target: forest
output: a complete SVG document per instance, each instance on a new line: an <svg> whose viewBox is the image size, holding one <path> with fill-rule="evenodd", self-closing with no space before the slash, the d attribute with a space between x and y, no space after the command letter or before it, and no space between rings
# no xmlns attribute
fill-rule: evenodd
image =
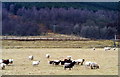
<svg viewBox="0 0 120 77"><path fill-rule="evenodd" d="M118 16L119 11L118 6L119 8L118 3L113 2L111 3L94 3L96 2L89 3L85 2L87 3L78 2L78 3L73 2L60 3L62 2L55 3L57 2L46 3L42 2L32 3L27 2L21 3L22 2L15 3L9 2L11 3L3 3L2 6L2 35L6 35L25 36L35 36L44 35L47 33L52 32L61 34L74 35L81 37L97 39L113 39L115 34L117 34L118 29L119 29L118 25L119 21L118 22L119 14Z"/></svg>

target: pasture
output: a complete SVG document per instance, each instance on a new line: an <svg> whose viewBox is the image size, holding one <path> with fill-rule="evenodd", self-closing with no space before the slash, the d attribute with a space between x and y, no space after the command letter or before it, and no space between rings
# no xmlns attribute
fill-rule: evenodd
<svg viewBox="0 0 120 77"><path fill-rule="evenodd" d="M112 48L113 44L113 41L111 40L95 40L81 41L23 41L9 40L2 40L2 47L7 49L10 48L10 49L13 48L90 48L94 47L98 48L102 48L106 46L111 46Z"/></svg>
<svg viewBox="0 0 120 77"><path fill-rule="evenodd" d="M96 50L95 51L90 48L36 48L38 49L32 48L24 48L20 49L2 49L2 58L4 59L13 58L14 60L14 64L12 65L6 66L6 69L4 70L2 70L2 74L5 75L117 75L118 73L118 50L112 50L112 49L108 51L104 51L104 49L102 48L96 48ZM88 68L85 68L83 64L83 66L79 65L75 65L73 69L71 70L64 70L63 66L59 65L58 66L54 66L49 64L48 63L49 60L63 59L67 57L65 56L71 55L73 59L80 59L84 58L86 62L87 61L93 61L97 62L100 66L100 69L94 69L92 70ZM40 64L37 66L32 66L32 61L28 60L28 56L31 55L33 55L35 59L33 60L40 60ZM51 56L51 58L49 59L46 58L45 55L45 54L49 53Z"/></svg>

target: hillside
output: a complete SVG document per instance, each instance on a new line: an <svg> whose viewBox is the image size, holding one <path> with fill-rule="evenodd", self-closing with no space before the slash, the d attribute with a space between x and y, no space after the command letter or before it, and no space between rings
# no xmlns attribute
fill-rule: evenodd
<svg viewBox="0 0 120 77"><path fill-rule="evenodd" d="M2 20L3 25L2 30L3 35L14 36L41 36L45 34L50 32L60 34L71 35L78 36L86 38L95 39L113 39L115 34L117 33L117 23L118 18L117 5L119 3L112 2L104 3L84 2L77 2L79 3L73 2L74 3L68 2L62 2L56 3L58 2L48 3L50 2L31 3L25 2L15 3L9 2L11 3L3 3Z"/></svg>

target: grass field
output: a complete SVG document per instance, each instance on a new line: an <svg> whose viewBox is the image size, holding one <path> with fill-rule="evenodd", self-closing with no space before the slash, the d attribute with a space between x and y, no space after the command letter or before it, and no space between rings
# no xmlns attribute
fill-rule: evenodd
<svg viewBox="0 0 120 77"><path fill-rule="evenodd" d="M3 40L2 43L3 48L90 48L94 47L101 48L107 46L113 46L113 41L109 40L99 40L93 41L95 40L85 41L22 41L8 40Z"/></svg>
<svg viewBox="0 0 120 77"><path fill-rule="evenodd" d="M105 51L101 48L97 48L94 52L91 48L58 48L37 48L39 49L31 48L32 49L27 48L23 48L21 49L3 49L2 52L2 58L6 58L5 59L9 58L13 58L14 60L14 64L6 67L6 69L2 71L3 75L117 75L118 73L118 50L115 50ZM49 65L48 63L48 59L45 58L45 54L47 54L47 53L51 54L51 56L50 60L60 59L64 59L67 55L71 55L73 59L75 59L84 58L86 62L87 61L93 61L97 62L100 66L100 69L91 70L91 69L86 68L83 66L77 65L71 70L65 70L64 71L63 66L57 66ZM35 60L39 60L41 61L39 65L34 67L33 65L32 67L32 61L29 61L28 58L29 55L33 55L35 56Z"/></svg>

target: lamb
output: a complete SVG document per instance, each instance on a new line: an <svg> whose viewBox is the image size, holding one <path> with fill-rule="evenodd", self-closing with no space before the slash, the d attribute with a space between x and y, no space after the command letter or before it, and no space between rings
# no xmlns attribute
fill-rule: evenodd
<svg viewBox="0 0 120 77"><path fill-rule="evenodd" d="M76 59L78 60L74 60L78 66L79 64L80 62L82 66L83 64L85 60L86 59Z"/></svg>
<svg viewBox="0 0 120 77"><path fill-rule="evenodd" d="M65 63L64 66L64 70L66 70L66 68L69 68L69 70L72 70L70 69L74 67L72 66L74 66L76 62L74 61L71 63Z"/></svg>
<svg viewBox="0 0 120 77"><path fill-rule="evenodd" d="M110 47L104 47L104 51L110 50L112 48Z"/></svg>
<svg viewBox="0 0 120 77"><path fill-rule="evenodd" d="M29 60L33 60L35 58L32 56L33 55L29 56Z"/></svg>
<svg viewBox="0 0 120 77"><path fill-rule="evenodd" d="M6 65L7 64L1 63L0 66L2 70L4 70Z"/></svg>
<svg viewBox="0 0 120 77"><path fill-rule="evenodd" d="M33 66L38 65L39 65L40 61L33 61L32 64Z"/></svg>
<svg viewBox="0 0 120 77"><path fill-rule="evenodd" d="M50 58L50 54L46 54L46 58Z"/></svg>

